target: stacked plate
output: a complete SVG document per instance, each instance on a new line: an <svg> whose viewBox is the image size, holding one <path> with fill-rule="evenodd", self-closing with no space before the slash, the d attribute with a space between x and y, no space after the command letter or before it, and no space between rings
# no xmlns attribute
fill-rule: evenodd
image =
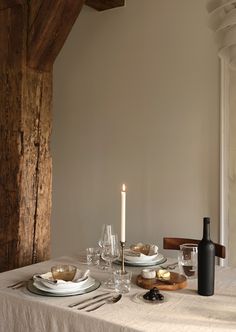
<svg viewBox="0 0 236 332"><path fill-rule="evenodd" d="M162 254L158 253L158 247L154 245L149 245L150 248L148 253L144 254L141 252L136 252L138 251L131 248L135 246L131 246L130 249L126 249L124 254L125 258L125 263L126 265L135 266L149 266L161 264L166 261L166 259Z"/></svg>
<svg viewBox="0 0 236 332"><path fill-rule="evenodd" d="M73 281L66 281L60 280L54 281L52 277L51 272L47 272L49 273L38 275L34 275L32 280L28 285L28 289L34 293L42 295L51 296L66 296L77 295L89 292L99 287L100 283L91 277L86 275L85 278L81 278L77 280Z"/></svg>

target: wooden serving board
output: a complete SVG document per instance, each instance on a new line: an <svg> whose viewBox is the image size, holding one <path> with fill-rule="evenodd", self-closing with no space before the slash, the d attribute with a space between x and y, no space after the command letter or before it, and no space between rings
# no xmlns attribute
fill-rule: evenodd
<svg viewBox="0 0 236 332"><path fill-rule="evenodd" d="M136 281L137 285L145 289L151 289L154 287L156 287L161 290L176 290L184 288L187 286L187 278L183 275L174 272L170 272L170 279L168 280L161 280L157 278L149 279L144 278L140 275L138 275Z"/></svg>

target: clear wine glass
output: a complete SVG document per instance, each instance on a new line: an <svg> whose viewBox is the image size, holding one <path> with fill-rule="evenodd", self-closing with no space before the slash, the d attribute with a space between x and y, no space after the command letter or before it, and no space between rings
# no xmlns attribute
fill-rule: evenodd
<svg viewBox="0 0 236 332"><path fill-rule="evenodd" d="M103 248L103 241L107 238L112 234L114 234L113 227L112 225L108 224L103 224L102 229L101 235L98 242L99 247Z"/></svg>
<svg viewBox="0 0 236 332"><path fill-rule="evenodd" d="M110 234L108 237L104 238L102 248L101 255L102 259L108 262L109 264L109 270L111 273L112 275L112 262L118 259L120 255L120 250L118 238L117 234ZM111 277L111 278L104 282L104 286L108 287L109 288L114 288L114 282L112 276Z"/></svg>
<svg viewBox="0 0 236 332"><path fill-rule="evenodd" d="M109 224L103 224L102 229L102 231L100 237L98 241L98 244L102 251L104 241L106 241L113 233L114 235L113 226ZM108 270L110 266L108 261L105 261L105 265L101 265L100 268L100 269L104 270Z"/></svg>

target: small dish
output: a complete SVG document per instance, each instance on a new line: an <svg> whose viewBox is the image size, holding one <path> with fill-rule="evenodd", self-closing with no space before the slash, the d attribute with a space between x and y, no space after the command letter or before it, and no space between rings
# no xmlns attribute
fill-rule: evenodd
<svg viewBox="0 0 236 332"><path fill-rule="evenodd" d="M141 255L150 256L152 256L158 254L158 246L153 244L149 244L137 243L138 244L133 244L130 246L130 250Z"/></svg>
<svg viewBox="0 0 236 332"><path fill-rule="evenodd" d="M158 300L154 301L145 300L143 297L143 295L146 293L141 292L143 293L139 293L133 294L135 295L131 298L133 301L134 302L140 304L146 303L150 305L159 305L167 302L166 294L163 301Z"/></svg>
<svg viewBox="0 0 236 332"><path fill-rule="evenodd" d="M72 281L73 280L75 276L77 271L77 267L73 265L67 264L69 265L56 265L51 267L51 271L53 279L56 280Z"/></svg>
<svg viewBox="0 0 236 332"><path fill-rule="evenodd" d="M139 244L134 244L130 246L130 248L125 250L125 260L131 262L139 263L151 261L156 258L157 258L158 254L158 246L157 246L153 244L147 244L137 243Z"/></svg>
<svg viewBox="0 0 236 332"><path fill-rule="evenodd" d="M148 244L138 243L136 244L132 244L130 247L131 250L137 253L143 254L145 255L149 255L150 251L150 245Z"/></svg>
<svg viewBox="0 0 236 332"><path fill-rule="evenodd" d="M71 281L66 281L58 279L59 280L54 280L54 279L51 272L49 272L42 274L38 274L33 276L33 280L38 283L39 283L48 288L56 290L63 290L76 289L83 286L89 278L90 270L82 271L78 269L76 274L73 280Z"/></svg>

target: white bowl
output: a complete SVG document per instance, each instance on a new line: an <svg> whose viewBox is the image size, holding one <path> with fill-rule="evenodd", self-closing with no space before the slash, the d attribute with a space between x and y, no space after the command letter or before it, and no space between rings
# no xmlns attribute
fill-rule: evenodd
<svg viewBox="0 0 236 332"><path fill-rule="evenodd" d="M158 246L154 245L155 244L146 245L138 243L137 245L132 245L131 244L130 249L126 249L124 255L125 255L125 259L127 262L131 262L138 263L151 261L154 259L158 256ZM142 253L142 251L147 253L147 254ZM145 246L145 251L143 249ZM148 248L148 250L146 250L147 246Z"/></svg>
<svg viewBox="0 0 236 332"><path fill-rule="evenodd" d="M77 269L77 272L75 277L73 281L68 281L60 280L54 281L53 277L51 272L39 275L35 275L34 274L33 279L37 284L41 284L46 287L51 289L58 290L70 290L77 289L86 284L89 278L89 269L84 272L80 270Z"/></svg>

